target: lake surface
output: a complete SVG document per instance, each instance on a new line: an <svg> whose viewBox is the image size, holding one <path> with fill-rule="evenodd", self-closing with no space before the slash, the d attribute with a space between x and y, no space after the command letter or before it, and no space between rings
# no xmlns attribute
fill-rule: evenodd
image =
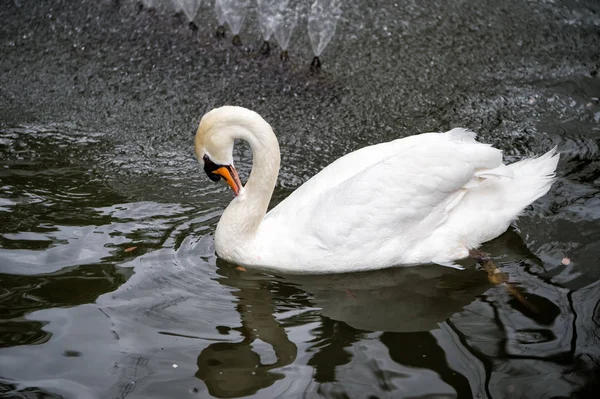
<svg viewBox="0 0 600 399"><path fill-rule="evenodd" d="M312 57L303 19L292 41L289 63L281 65L278 56L261 57L255 17L249 16L240 48L216 39L212 4L202 4L194 32L179 14L141 10L132 1L3 1L0 15L0 397L137 398L236 397L413 398L598 397L600 372L600 63L600 6L596 1L414 2L347 1L334 38L322 56L323 72L313 75L307 70ZM193 156L193 135L203 113L220 104L242 105L259 111L274 128L282 149L282 167L272 206L337 157L360 147L414 134L463 126L479 132L479 140L501 148L510 162L558 147L561 154L557 180L549 194L532 204L506 234L483 246L523 298L490 281L481 266L467 261L463 271L432 265L353 274L318 276L288 276L241 270L215 257L213 237L220 215L232 197L227 186L209 181ZM234 157L244 179L252 166L250 148L240 143Z"/></svg>

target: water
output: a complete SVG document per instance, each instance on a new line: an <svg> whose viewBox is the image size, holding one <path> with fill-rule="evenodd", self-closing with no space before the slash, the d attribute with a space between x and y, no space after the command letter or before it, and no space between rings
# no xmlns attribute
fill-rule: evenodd
<svg viewBox="0 0 600 399"><path fill-rule="evenodd" d="M277 24L277 20L279 9L280 7L286 10L288 1L272 0L257 0L257 13L260 31L262 36L265 41L269 41L274 31Z"/></svg>
<svg viewBox="0 0 600 399"><path fill-rule="evenodd" d="M165 2L162 0L142 0L143 5L149 8L156 8L161 6ZM176 6L176 8L178 7L178 2L177 2L172 3ZM176 9L177 10L175 11L179 11L179 9Z"/></svg>
<svg viewBox="0 0 600 399"><path fill-rule="evenodd" d="M222 5L223 1L224 0L215 0L214 5L215 14L216 14L219 25L220 26L224 26L227 21L227 17L225 11L225 10Z"/></svg>
<svg viewBox="0 0 600 399"><path fill-rule="evenodd" d="M307 17L308 23L308 34L315 57L319 57L334 35L338 19L341 15L341 3L337 0L316 0L310 8L309 14L306 2L284 0L280 1L268 0L257 0L256 7L248 0L215 0L214 9L218 22L217 37L222 38L225 34L225 24L229 25L234 36L232 44L241 45L240 34L249 10L256 11L256 15L259 29L264 41L260 52L267 56L270 52L270 38L274 35L278 44L282 51L281 58L287 60L291 37L300 17ZM171 0L173 8L176 12L183 12L190 23L194 22L202 1L190 0ZM150 9L155 10L165 4L160 0L146 0L143 4ZM316 58L314 62L318 62L320 69L320 60ZM195 30L197 25L189 25Z"/></svg>
<svg viewBox="0 0 600 399"><path fill-rule="evenodd" d="M191 22L195 19L201 4L201 0L171 0L176 12L181 11L185 14L189 22Z"/></svg>
<svg viewBox="0 0 600 399"><path fill-rule="evenodd" d="M298 22L299 12L297 8L289 7L280 7L277 14L274 32L275 37L279 46L283 51L287 51L289 46L292 34Z"/></svg>
<svg viewBox="0 0 600 399"><path fill-rule="evenodd" d="M315 0L311 7L308 19L308 32L310 39L312 49L315 57L320 57L325 48L329 43L335 32L338 20L341 15L341 5L339 0Z"/></svg>
<svg viewBox="0 0 600 399"><path fill-rule="evenodd" d="M47 1L0 7L0 322L0 395L7 397L134 398L237 397L419 397L594 397L598 390L600 271L600 192L598 76L600 10L595 2L482 2L475 8L468 2L375 4L348 1L327 52L328 64L322 74L311 76L300 57L292 57L284 70L275 59L256 56L262 40L257 24L247 24L247 52L215 39L216 20L204 2L196 18L199 29L195 32L171 19L137 9L136 4L88 1L79 4ZM260 112L275 128L282 150L282 169L273 200L273 206L328 163L350 150L414 133L465 126L479 132L480 140L500 147L511 161L558 146L562 154L557 181L550 193L530 207L508 233L484 246L535 310L514 299L503 287L490 284L484 271L471 262L464 271L434 266L335 276L302 277L245 272L214 257L213 234L221 213L231 198L228 186L209 182L195 159L191 143L200 117L209 109L226 103L247 106ZM244 180L252 163L248 146L238 145L233 155ZM305 35L297 35L299 55L307 59L312 55Z"/></svg>
<svg viewBox="0 0 600 399"><path fill-rule="evenodd" d="M220 6L228 24L230 28L234 35L239 35L240 32L245 20L248 9L250 5L250 0L220 0Z"/></svg>

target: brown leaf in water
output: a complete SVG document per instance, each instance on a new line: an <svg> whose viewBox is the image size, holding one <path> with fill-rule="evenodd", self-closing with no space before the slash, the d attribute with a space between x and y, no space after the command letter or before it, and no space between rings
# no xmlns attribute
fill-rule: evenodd
<svg viewBox="0 0 600 399"><path fill-rule="evenodd" d="M128 253L133 251L138 248L136 247L138 246L131 246L133 247L129 247L125 249L124 248L124 252Z"/></svg>
<svg viewBox="0 0 600 399"><path fill-rule="evenodd" d="M244 267L240 266L236 267L236 270L243 271L245 272L246 270Z"/></svg>

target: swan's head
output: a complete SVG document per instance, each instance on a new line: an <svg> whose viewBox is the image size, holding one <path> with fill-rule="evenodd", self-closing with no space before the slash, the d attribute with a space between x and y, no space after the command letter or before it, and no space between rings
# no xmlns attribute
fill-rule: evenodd
<svg viewBox="0 0 600 399"><path fill-rule="evenodd" d="M238 127L233 122L233 117L238 107L230 107L228 106L215 109L205 114L200 123L195 138L195 150L197 158L203 166L205 172L209 178L215 182L224 179L232 189L236 196L239 194L243 187L233 163L233 149L234 141Z"/></svg>

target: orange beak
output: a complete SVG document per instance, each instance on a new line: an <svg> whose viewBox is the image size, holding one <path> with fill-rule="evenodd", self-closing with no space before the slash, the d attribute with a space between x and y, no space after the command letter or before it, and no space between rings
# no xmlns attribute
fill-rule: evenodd
<svg viewBox="0 0 600 399"><path fill-rule="evenodd" d="M217 174L223 177L231 188L236 196L238 195L242 187L242 184L240 180L237 172L235 168L231 165L222 166L211 172Z"/></svg>

